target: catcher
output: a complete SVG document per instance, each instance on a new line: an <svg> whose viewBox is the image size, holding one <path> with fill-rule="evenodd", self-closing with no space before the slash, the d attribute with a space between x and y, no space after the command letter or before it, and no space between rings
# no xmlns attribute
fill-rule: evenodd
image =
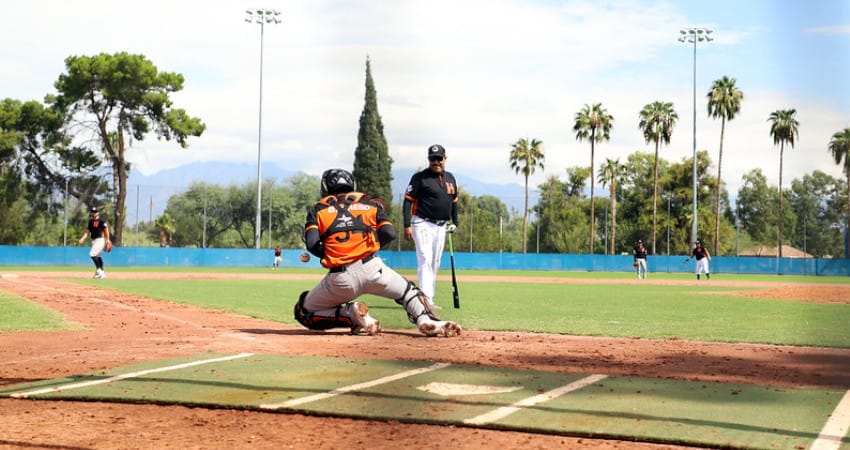
<svg viewBox="0 0 850 450"><path fill-rule="evenodd" d="M633 262L633 268L636 270L638 279L646 279L647 273L647 256L648 252L642 240L639 239L636 244L633 250L634 261Z"/></svg>
<svg viewBox="0 0 850 450"><path fill-rule="evenodd" d="M90 218L86 230L80 238L78 243L83 244L87 236L91 237L92 243L89 255L96 266L95 279L102 279L107 277L103 269L103 261L102 256L102 251L111 252L112 244L109 239L109 230L108 223L100 218L98 209L95 207L90 208Z"/></svg>
<svg viewBox="0 0 850 450"><path fill-rule="evenodd" d="M462 327L454 322L440 320L429 307L428 300L416 285L384 264L377 252L397 237L395 229L387 217L383 202L356 191L355 179L351 173L342 169L328 169L321 176L321 198L309 211L306 218L304 237L307 250L320 259L321 264L328 269L328 273L311 291L303 291L294 308L295 319L310 330L324 330L338 328L349 328L352 334L376 335L381 331L380 322L371 316L365 303L354 300L365 293L392 299L404 308L410 321L416 325L421 333L430 336L455 336L461 333Z"/></svg>

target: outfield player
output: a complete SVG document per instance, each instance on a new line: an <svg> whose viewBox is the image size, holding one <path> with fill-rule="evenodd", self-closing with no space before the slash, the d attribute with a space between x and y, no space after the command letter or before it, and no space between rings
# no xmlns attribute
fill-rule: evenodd
<svg viewBox="0 0 850 450"><path fill-rule="evenodd" d="M279 245L275 247L274 252L273 269L278 269L280 264L282 260L282 251Z"/></svg>
<svg viewBox="0 0 850 450"><path fill-rule="evenodd" d="M365 293L392 299L404 308L410 321L418 326L419 331L425 335L453 337L460 334L462 330L458 323L440 320L431 310L426 298L416 285L384 264L376 252L396 238L396 231L387 216L383 202L356 191L355 179L351 173L342 169L329 169L323 173L321 180L321 198L308 212L305 224L304 239L307 250L320 259L322 265L330 270L314 289L302 293L294 309L295 320L311 330L325 330L335 328L349 328L353 334L376 335L381 330L379 321L372 317L366 304L354 300Z"/></svg>
<svg viewBox="0 0 850 450"><path fill-rule="evenodd" d="M633 251L634 260L634 264L637 274L638 279L646 279L647 271L647 256L648 252L642 240L639 239L636 244Z"/></svg>
<svg viewBox="0 0 850 450"><path fill-rule="evenodd" d="M701 240L697 240L691 255L696 261L695 273L698 281L700 278L700 274L704 272L707 279L710 279L709 264L711 260L711 256L708 250L702 246Z"/></svg>
<svg viewBox="0 0 850 450"><path fill-rule="evenodd" d="M111 250L111 243L109 240L109 230L108 223L104 220L100 218L98 209L95 207L90 208L90 218L86 230L79 239L79 243L83 244L87 236L91 237L92 242L89 255L97 268L93 278L100 279L107 277L103 269L103 264L102 253L105 248L107 252Z"/></svg>
<svg viewBox="0 0 850 450"><path fill-rule="evenodd" d="M445 149L440 145L433 145L428 148L428 168L414 174L411 178L405 193L403 205L403 218L405 239L414 241L417 255L419 285L426 296L431 307L439 309L435 302L436 279L445 245L445 234L454 232L459 219L457 205L458 199L457 184L452 173L445 170L446 156Z"/></svg>

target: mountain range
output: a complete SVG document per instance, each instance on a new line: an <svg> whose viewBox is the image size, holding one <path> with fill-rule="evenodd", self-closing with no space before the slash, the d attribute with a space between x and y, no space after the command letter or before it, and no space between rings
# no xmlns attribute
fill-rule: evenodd
<svg viewBox="0 0 850 450"><path fill-rule="evenodd" d="M228 186L232 184L256 183L257 166L249 164L238 164L223 162L196 162L173 168L160 171L150 175L145 175L133 169L129 174L126 203L128 223L134 223L137 217L144 221L151 221L163 213L170 197L184 191L194 182L204 182ZM524 205L524 188L519 184L513 183L493 184L466 177L462 174L453 172L461 190L476 196L489 195L499 198L510 209L521 215ZM282 168L273 163L263 163L262 170L264 180L271 178L280 183L299 172ZM392 188L394 197L398 198L402 195L413 172L409 170L395 170L393 174ZM529 189L529 204L534 205L537 200L537 190Z"/></svg>

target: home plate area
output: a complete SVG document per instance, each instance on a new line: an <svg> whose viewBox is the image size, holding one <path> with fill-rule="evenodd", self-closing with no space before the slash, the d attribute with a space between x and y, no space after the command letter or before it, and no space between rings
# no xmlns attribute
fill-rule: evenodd
<svg viewBox="0 0 850 450"><path fill-rule="evenodd" d="M585 374L570 374L429 362L313 357L245 353L228 355L208 353L192 357L153 362L64 378L4 387L0 392L0 397L80 401L101 401L188 405L198 407L249 409L274 413L294 412L328 416L514 430L519 431L713 447L848 449L847 427L850 420L850 393L838 390L741 385Z"/></svg>

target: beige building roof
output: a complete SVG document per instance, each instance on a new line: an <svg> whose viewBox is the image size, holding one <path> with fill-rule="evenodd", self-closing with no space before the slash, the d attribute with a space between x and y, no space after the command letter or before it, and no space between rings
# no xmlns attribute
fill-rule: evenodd
<svg viewBox="0 0 850 450"><path fill-rule="evenodd" d="M770 246L758 246L747 250L740 252L739 256L768 257L777 257L777 246L768 247ZM814 256L794 247L787 245L782 245L782 258L812 258Z"/></svg>

